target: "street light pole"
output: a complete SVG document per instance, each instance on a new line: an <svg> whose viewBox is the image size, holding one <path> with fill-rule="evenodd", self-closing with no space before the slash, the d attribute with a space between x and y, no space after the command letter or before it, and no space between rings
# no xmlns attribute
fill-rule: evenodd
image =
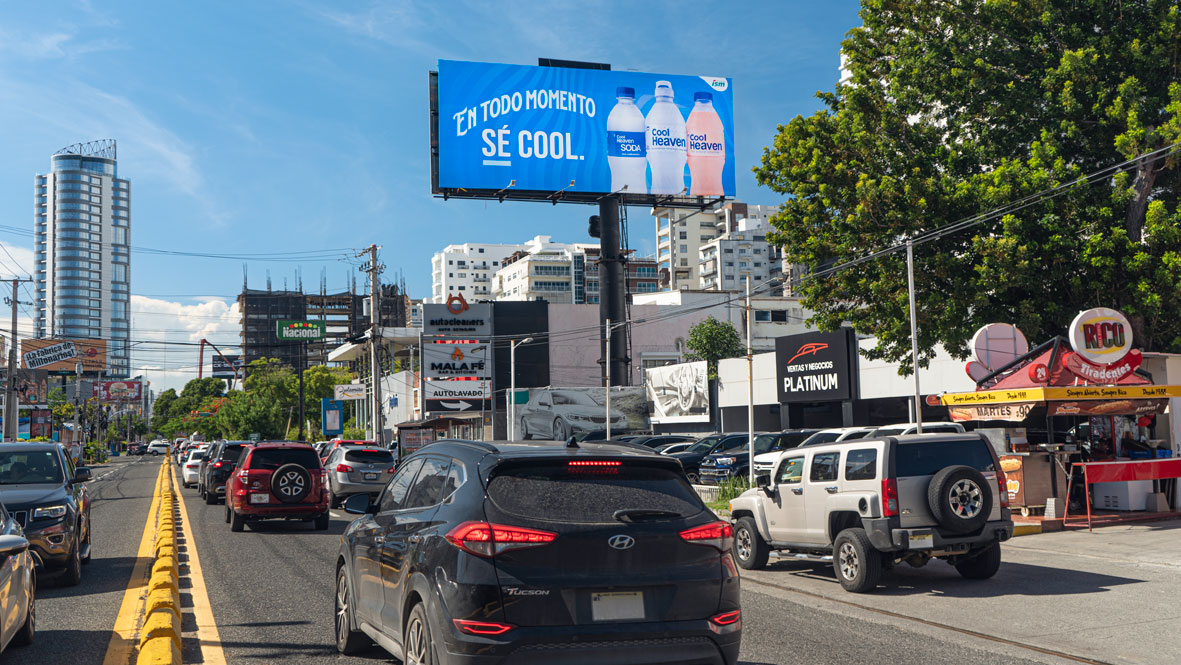
<svg viewBox="0 0 1181 665"><path fill-rule="evenodd" d="M914 407L916 427L916 432L921 435L923 431L921 409L921 396L919 370L917 350L917 323L915 297L913 251L913 243L909 238L906 243L907 257L908 291L911 337L912 363L913 367L915 391L914 398Z"/></svg>
<svg viewBox="0 0 1181 665"><path fill-rule="evenodd" d="M751 298L751 281L749 273L745 279L746 295L745 301L746 345L746 352L748 375L748 457L749 481L750 487L754 487L755 483L754 464L754 436L753 417L754 413L753 390L753 354L751 340L752 321Z"/></svg>
<svg viewBox="0 0 1181 665"><path fill-rule="evenodd" d="M515 405L516 393L515 370L516 365L515 360L515 352L518 345L529 343L533 341L533 337L528 337L524 339L516 342L510 341L510 392L508 398L508 425L507 429L509 441L516 441L515 422Z"/></svg>
<svg viewBox="0 0 1181 665"><path fill-rule="evenodd" d="M605 417L605 440L609 441L611 437L610 397L611 381L611 367L613 359L611 355L611 339L612 323L610 318L605 319L606 328L605 332L606 348L606 369L605 376L606 380Z"/></svg>

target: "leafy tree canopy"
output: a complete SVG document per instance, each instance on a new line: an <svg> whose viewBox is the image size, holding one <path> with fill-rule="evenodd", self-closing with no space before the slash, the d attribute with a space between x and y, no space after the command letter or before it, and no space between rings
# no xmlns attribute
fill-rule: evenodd
<svg viewBox="0 0 1181 665"><path fill-rule="evenodd" d="M717 362L721 359L745 356L745 347L732 323L720 321L711 316L690 328L686 347L689 351L685 355L685 359L691 361L707 361L708 376L711 380L717 378Z"/></svg>
<svg viewBox="0 0 1181 665"><path fill-rule="evenodd" d="M862 26L849 32L842 46L849 76L831 92L819 94L825 110L783 124L755 170L759 182L788 197L773 220L772 240L784 246L786 259L814 272L896 243L900 240L1007 204L1181 141L1181 9L1176 0L987 0L908 1L862 0ZM991 221L915 247L920 363L930 359L939 343L962 358L973 330L988 322L1014 322L1034 344L1061 332L1079 310L1102 305L1121 309L1132 321L1138 346L1157 351L1181 351L1181 225L1178 154L1138 162L1089 186L1076 185ZM876 335L880 344L867 355L910 364L905 255L898 252L803 282L797 287L821 329L834 330L847 320L861 333Z"/></svg>

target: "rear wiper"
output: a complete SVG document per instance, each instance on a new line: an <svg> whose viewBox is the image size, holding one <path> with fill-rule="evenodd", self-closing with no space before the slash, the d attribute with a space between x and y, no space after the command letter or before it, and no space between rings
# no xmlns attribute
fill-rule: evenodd
<svg viewBox="0 0 1181 665"><path fill-rule="evenodd" d="M624 522L631 522L648 519L669 519L682 517L681 513L673 511L654 509L622 509L614 512L613 515L614 519Z"/></svg>

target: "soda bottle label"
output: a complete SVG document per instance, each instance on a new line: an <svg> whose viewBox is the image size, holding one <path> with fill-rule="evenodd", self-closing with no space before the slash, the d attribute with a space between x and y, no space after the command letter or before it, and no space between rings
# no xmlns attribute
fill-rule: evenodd
<svg viewBox="0 0 1181 665"><path fill-rule="evenodd" d="M724 158L725 150L724 142L711 140L709 134L704 132L697 134L690 132L688 135L688 154L695 156L710 157L720 156Z"/></svg>
<svg viewBox="0 0 1181 665"><path fill-rule="evenodd" d="M646 157L645 132L607 131L608 157Z"/></svg>

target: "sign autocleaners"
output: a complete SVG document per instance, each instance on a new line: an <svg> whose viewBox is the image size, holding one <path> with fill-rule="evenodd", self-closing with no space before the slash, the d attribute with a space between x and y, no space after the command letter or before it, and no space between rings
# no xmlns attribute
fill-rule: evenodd
<svg viewBox="0 0 1181 665"><path fill-rule="evenodd" d="M492 306L488 304L470 304L460 295L452 295L445 304L423 304L424 337L448 336L453 337L489 337L492 333Z"/></svg>
<svg viewBox="0 0 1181 665"><path fill-rule="evenodd" d="M780 403L846 400L856 398L856 346L850 328L832 333L810 333L776 338L776 359L778 394Z"/></svg>

